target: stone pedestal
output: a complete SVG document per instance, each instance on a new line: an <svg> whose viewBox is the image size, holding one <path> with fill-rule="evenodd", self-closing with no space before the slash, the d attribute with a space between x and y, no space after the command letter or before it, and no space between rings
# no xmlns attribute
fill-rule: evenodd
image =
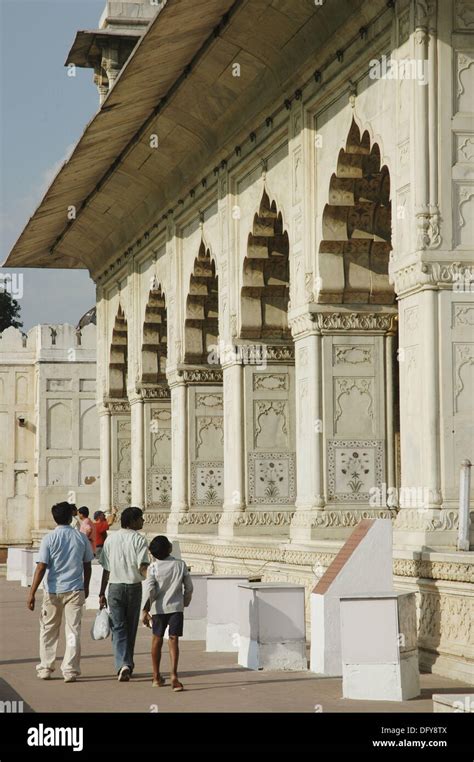
<svg viewBox="0 0 474 762"><path fill-rule="evenodd" d="M93 561L91 565L91 570L92 570L88 597L85 604L86 609L98 610L99 606L99 595L103 569L98 561Z"/></svg>
<svg viewBox="0 0 474 762"><path fill-rule="evenodd" d="M288 583L258 583L239 584L239 648L238 663L242 666L256 670L292 670L299 671L307 669L305 630L305 587Z"/></svg>
<svg viewBox="0 0 474 762"><path fill-rule="evenodd" d="M8 549L7 562L7 575L6 577L7 581L17 581L21 580L22 560L23 552L26 548L18 547L11 547Z"/></svg>
<svg viewBox="0 0 474 762"><path fill-rule="evenodd" d="M190 605L184 611L184 625L183 640L206 640L207 618L207 589L208 575L202 574L191 575L193 586L193 596Z"/></svg>
<svg viewBox="0 0 474 762"><path fill-rule="evenodd" d="M35 570L38 551L33 549L23 549L21 560L21 574L20 578L22 587L27 587L31 586Z"/></svg>
<svg viewBox="0 0 474 762"><path fill-rule="evenodd" d="M391 593L341 597L341 645L343 668L343 697L350 699L404 701L420 695L416 625L415 594Z"/></svg>
<svg viewBox="0 0 474 762"><path fill-rule="evenodd" d="M248 576L212 576L207 578L207 617L206 640L206 651L233 652L239 652L239 585L245 582L249 582Z"/></svg>
<svg viewBox="0 0 474 762"><path fill-rule="evenodd" d="M367 519L360 522L313 590L311 598L311 671L328 676L342 675L340 628L340 599L344 595L375 592L380 589L389 590L393 588L392 579L392 529L390 519Z"/></svg>

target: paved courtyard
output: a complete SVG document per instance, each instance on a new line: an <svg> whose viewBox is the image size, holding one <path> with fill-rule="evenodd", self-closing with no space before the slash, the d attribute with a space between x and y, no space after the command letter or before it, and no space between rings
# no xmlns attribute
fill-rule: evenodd
<svg viewBox="0 0 474 762"><path fill-rule="evenodd" d="M199 711L220 712L314 712L319 705L324 712L432 712L432 693L473 691L462 683L428 673L421 676L422 693L419 698L405 702L350 701L341 698L342 690L341 679L319 678L310 673L249 671L237 665L237 654L206 653L204 641L184 641L181 645L181 675L186 691L175 695L168 687L152 689L150 671L150 632L140 625L137 638L135 675L130 683L118 683L114 675L110 640L94 642L90 636L90 628L96 612L88 611L84 615L82 639L83 648L81 680L74 684L64 684L58 665L51 682L45 682L36 678L35 667L38 661L38 608L42 592L37 597L37 610L30 613L26 607L27 590L18 583L0 579L0 700L24 700L24 711L79 712L151 712ZM166 676L169 660L166 653L163 668ZM58 648L61 656L64 650L64 635Z"/></svg>

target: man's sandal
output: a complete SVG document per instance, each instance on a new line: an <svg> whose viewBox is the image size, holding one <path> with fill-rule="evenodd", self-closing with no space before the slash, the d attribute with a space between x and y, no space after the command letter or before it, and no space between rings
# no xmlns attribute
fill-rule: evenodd
<svg viewBox="0 0 474 762"><path fill-rule="evenodd" d="M164 678L160 676L159 680L153 680L152 683L152 687L163 687L165 684L165 680Z"/></svg>
<svg viewBox="0 0 474 762"><path fill-rule="evenodd" d="M179 680L174 680L172 683L172 690L175 692L180 692L184 690L184 686L182 684Z"/></svg>

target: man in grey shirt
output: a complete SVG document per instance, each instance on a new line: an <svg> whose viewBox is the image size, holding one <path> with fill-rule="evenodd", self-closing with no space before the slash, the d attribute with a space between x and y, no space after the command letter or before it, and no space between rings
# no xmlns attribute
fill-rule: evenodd
<svg viewBox="0 0 474 762"><path fill-rule="evenodd" d="M156 560L149 566L145 588L148 595L148 600L143 611L143 623L149 627L151 620L153 633L152 644L153 686L162 687L166 683L160 673L161 654L165 630L169 627L169 646L171 666L170 680L173 691L183 691L183 684L178 680L179 637L183 635L184 607L189 605L192 595L193 587L189 571L184 561L171 556L172 545L165 536L157 536L150 543L150 552Z"/></svg>
<svg viewBox="0 0 474 762"><path fill-rule="evenodd" d="M149 562L148 546L145 537L139 533L144 523L142 510L136 507L128 507L121 513L121 529L108 535L103 546L100 560L103 570L99 599L99 604L101 609L107 606L106 589L109 582L108 603L109 607L115 663L119 681L126 682L130 679L134 666L133 657L142 596L142 582L146 574Z"/></svg>

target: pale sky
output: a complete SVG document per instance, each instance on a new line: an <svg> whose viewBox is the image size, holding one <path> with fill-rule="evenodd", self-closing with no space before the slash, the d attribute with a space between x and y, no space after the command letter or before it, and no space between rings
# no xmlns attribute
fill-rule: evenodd
<svg viewBox="0 0 474 762"><path fill-rule="evenodd" d="M68 77L64 62L78 29L96 29L106 0L0 0L0 112L1 120L0 143L0 263L4 261L55 174L79 138L85 126L97 110L99 103L97 90L92 81L92 69L77 69L77 77ZM15 273L23 275L13 285L18 287L19 301L25 331L37 323L75 323L95 303L95 287L86 270L43 270L26 268L22 270L0 269L0 274Z"/></svg>

